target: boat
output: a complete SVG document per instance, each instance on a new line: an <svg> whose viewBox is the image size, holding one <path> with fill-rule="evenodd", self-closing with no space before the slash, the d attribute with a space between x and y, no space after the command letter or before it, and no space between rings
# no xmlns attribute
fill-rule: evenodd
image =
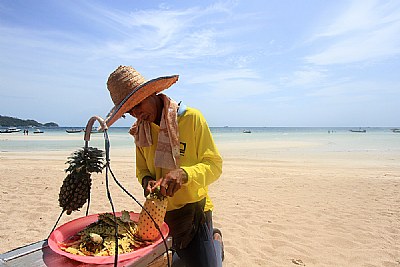
<svg viewBox="0 0 400 267"><path fill-rule="evenodd" d="M21 130L21 129L14 127L10 127L4 130L0 130L0 133L13 133L20 132Z"/></svg>
<svg viewBox="0 0 400 267"><path fill-rule="evenodd" d="M91 133L93 134L97 133L101 133L104 131L98 130L94 127L91 129ZM84 131L86 132L86 128Z"/></svg>
<svg viewBox="0 0 400 267"><path fill-rule="evenodd" d="M251 133L251 130L243 130L243 133Z"/></svg>
<svg viewBox="0 0 400 267"><path fill-rule="evenodd" d="M366 133L366 130L364 129L357 129L359 130L350 129L349 131L353 132L362 133Z"/></svg>
<svg viewBox="0 0 400 267"><path fill-rule="evenodd" d="M66 129L66 132L69 133L79 133L84 131L84 129Z"/></svg>
<svg viewBox="0 0 400 267"><path fill-rule="evenodd" d="M44 133L43 131L39 129L36 129L32 132L35 134Z"/></svg>
<svg viewBox="0 0 400 267"><path fill-rule="evenodd" d="M395 128L390 130L393 132L396 133L400 133L400 128Z"/></svg>

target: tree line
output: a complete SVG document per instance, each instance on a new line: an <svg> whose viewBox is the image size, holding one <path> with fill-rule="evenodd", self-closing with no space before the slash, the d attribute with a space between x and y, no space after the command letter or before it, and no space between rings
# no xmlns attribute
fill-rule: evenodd
<svg viewBox="0 0 400 267"><path fill-rule="evenodd" d="M25 120L17 118L6 116L4 116L0 115L0 126L3 127L16 127L18 126L23 127L27 127L31 126L36 127L58 127L58 124L53 122L44 123L44 124L31 119Z"/></svg>

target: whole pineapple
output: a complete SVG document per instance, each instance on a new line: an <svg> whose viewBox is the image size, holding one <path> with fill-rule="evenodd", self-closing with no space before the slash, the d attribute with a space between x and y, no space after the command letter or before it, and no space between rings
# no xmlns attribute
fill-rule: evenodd
<svg viewBox="0 0 400 267"><path fill-rule="evenodd" d="M69 173L64 180L59 192L59 204L68 215L73 211L78 210L84 205L90 196L91 182L91 172L101 172L104 167L104 152L94 147L88 147L76 151L69 157L66 163L70 165L65 171Z"/></svg>
<svg viewBox="0 0 400 267"><path fill-rule="evenodd" d="M149 241L153 241L159 236L159 232L155 226L153 221L150 217L148 213L144 210L145 209L149 212L151 216L160 228L163 222L164 222L164 218L166 213L167 205L167 198L161 195L159 191L157 191L148 195L144 204L144 208L141 212L139 216L138 229L138 236L143 240Z"/></svg>

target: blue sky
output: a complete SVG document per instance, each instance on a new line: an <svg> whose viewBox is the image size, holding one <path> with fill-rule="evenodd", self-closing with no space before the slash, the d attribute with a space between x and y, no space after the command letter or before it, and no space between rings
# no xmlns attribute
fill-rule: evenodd
<svg viewBox="0 0 400 267"><path fill-rule="evenodd" d="M36 120L40 122L56 122L62 126L83 126L92 115L106 116L112 105L106 85L108 75L119 65L131 65L149 79L172 74L180 74L179 82L164 92L174 99L201 110L211 126L400 126L400 1L356 0L311 0L165 1L112 1L0 0L0 115ZM117 122L115 126L130 126L135 120L128 117Z"/></svg>

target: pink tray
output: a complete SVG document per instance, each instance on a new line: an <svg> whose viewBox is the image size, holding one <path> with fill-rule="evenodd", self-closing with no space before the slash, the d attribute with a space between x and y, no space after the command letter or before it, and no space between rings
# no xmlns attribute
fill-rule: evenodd
<svg viewBox="0 0 400 267"><path fill-rule="evenodd" d="M90 224L97 221L98 217L98 214L91 215L79 218L66 223L57 228L53 231L48 239L48 244L51 249L56 253L67 257L74 260L86 263L97 264L104 264L113 263L115 258L114 256L83 256L75 255L61 250L59 243L63 242ZM154 247L160 243L163 242L161 236L160 236L155 242L148 246L141 248L129 253L119 254L118 261L130 260L141 257L151 252ZM168 235L169 229L166 223L161 226L161 231L165 239ZM138 221L139 215L140 214L136 213L130 212L130 216L133 221ZM121 216L121 212L116 212L116 216Z"/></svg>

